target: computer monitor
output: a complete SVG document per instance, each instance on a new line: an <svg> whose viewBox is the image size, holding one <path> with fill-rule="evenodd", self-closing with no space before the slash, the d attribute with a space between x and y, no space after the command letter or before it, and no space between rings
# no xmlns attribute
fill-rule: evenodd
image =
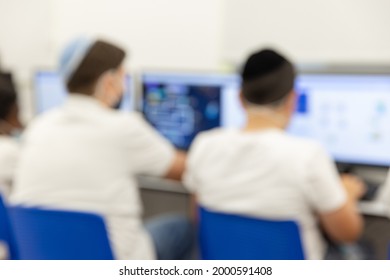
<svg viewBox="0 0 390 280"><path fill-rule="evenodd" d="M355 164L386 166L390 166L390 76L382 75L363 75L357 74L353 75L341 74L303 74L298 77L296 82L297 102L296 110L288 129L291 134L314 139L322 143L337 162Z"/></svg>
<svg viewBox="0 0 390 280"><path fill-rule="evenodd" d="M39 114L62 105L66 99L67 93L65 86L61 77L57 72L53 71L40 71L35 74L35 112ZM126 75L126 91L123 96L120 106L120 110L129 112L133 110L134 108L133 80L130 75Z"/></svg>
<svg viewBox="0 0 390 280"><path fill-rule="evenodd" d="M241 110L238 94L239 88L239 81L238 77L234 75L210 74L148 72L142 74L141 78L143 93L143 100L142 110L146 120L160 132L165 137L178 148L184 150L188 149L194 138L199 132L221 126L237 126L240 121L232 117L233 114L240 115L235 112Z"/></svg>

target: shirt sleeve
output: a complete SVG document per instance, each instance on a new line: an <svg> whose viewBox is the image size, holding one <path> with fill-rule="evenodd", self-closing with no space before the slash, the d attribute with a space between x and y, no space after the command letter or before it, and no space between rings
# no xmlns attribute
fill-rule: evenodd
<svg viewBox="0 0 390 280"><path fill-rule="evenodd" d="M334 163L322 147L318 147L311 157L307 168L309 171L309 188L307 191L309 199L314 209L319 213L325 213L334 211L339 209L347 202L347 194L342 184L338 173Z"/></svg>
<svg viewBox="0 0 390 280"><path fill-rule="evenodd" d="M128 158L133 171L138 174L141 174L157 176L164 176L173 162L176 152L173 146L144 120L142 116L134 114L133 119L128 124L130 128L125 138L126 144L128 148Z"/></svg>

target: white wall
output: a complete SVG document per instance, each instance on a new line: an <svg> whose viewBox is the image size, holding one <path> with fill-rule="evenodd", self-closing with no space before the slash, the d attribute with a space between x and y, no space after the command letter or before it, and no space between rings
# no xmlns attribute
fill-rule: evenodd
<svg viewBox="0 0 390 280"><path fill-rule="evenodd" d="M0 0L0 55L6 67L18 70L49 66L56 66L58 55L64 45L70 40L78 36L89 35L112 39L127 49L130 53L130 64L143 67L206 69L214 69L218 67L222 29L222 10L223 0L165 0L161 1L149 0L34 0Z"/></svg>
<svg viewBox="0 0 390 280"><path fill-rule="evenodd" d="M55 49L59 49L64 43L78 34L98 35L116 40L130 51L130 65L152 68L205 69L214 69L218 67L219 53L220 49L222 21L221 9L222 1L218 0L193 0L189 1L173 0L156 1L152 0L82 0L55 0L53 7L53 23L55 32L51 36Z"/></svg>
<svg viewBox="0 0 390 280"><path fill-rule="evenodd" d="M38 66L43 66L48 65L48 55L51 51L51 44L49 28L51 11L50 6L50 0L36 0L32 1L26 0L0 0L0 66L5 69L12 71L20 94L20 102L22 106L22 118L26 120L30 118L31 114L31 89L32 87L31 74Z"/></svg>
<svg viewBox="0 0 390 280"><path fill-rule="evenodd" d="M228 61L235 62L241 61L248 52L263 46L274 46L288 53L292 58L301 63L371 63L390 64L390 38L389 34L390 18L390 0L384 0L280 0L225 0L226 7L223 40L223 58Z"/></svg>
<svg viewBox="0 0 390 280"><path fill-rule="evenodd" d="M19 87L22 93L23 112L26 120L32 116L31 95L31 80L34 70L41 68L55 68L61 50L68 41L78 36L99 36L115 41L126 49L129 53L127 64L128 69L139 68L161 69L214 70L218 68L222 38L222 10L223 0L166 0L160 1L148 0L5 0L0 0L0 57L3 57L5 67L14 70L19 78Z"/></svg>
<svg viewBox="0 0 390 280"><path fill-rule="evenodd" d="M22 70L32 68L46 60L46 55L49 50L50 40L48 27L50 26L50 7L48 0L36 0L32 1L26 0L0 0L0 60L3 66L15 70Z"/></svg>
<svg viewBox="0 0 390 280"><path fill-rule="evenodd" d="M128 68L181 69L209 70L220 69L241 62L250 50L264 46L275 46L288 54L296 61L302 63L339 62L390 64L390 38L388 30L390 25L390 0L195 0L0 0L0 58L5 66L15 71L21 89L25 115L31 116L31 77L35 69L56 66L59 53L65 43L76 36L85 35L97 35L112 39L126 48L129 52Z"/></svg>
<svg viewBox="0 0 390 280"><path fill-rule="evenodd" d="M0 59L5 65L20 72L46 66L55 66L59 51L68 40L78 35L100 35L116 40L130 51L130 66L153 68L214 69L221 66L221 62L233 60L238 62L251 50L260 46L271 45L284 50L300 62L375 62L386 63L390 61L390 36L388 36L390 1L385 0L248 0L100 0L0 0Z"/></svg>

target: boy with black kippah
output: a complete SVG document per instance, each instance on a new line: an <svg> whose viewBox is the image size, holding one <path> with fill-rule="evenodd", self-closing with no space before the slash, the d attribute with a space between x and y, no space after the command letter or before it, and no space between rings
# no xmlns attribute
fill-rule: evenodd
<svg viewBox="0 0 390 280"><path fill-rule="evenodd" d="M284 131L295 109L295 98L294 85L295 71L291 62L277 52L267 49L252 54L245 63L242 73L241 99L248 118L245 126L239 129L218 129L200 134L196 139L190 151L185 178L185 184L198 198L200 205L216 211L276 220L281 219L295 220L299 224L306 259L321 259L325 257L326 245L321 233L320 225L330 238L336 241L349 242L358 239L362 229L362 220L356 209L356 200L362 195L363 185L359 179L349 176L339 177L334 164L321 146L315 142L290 136Z"/></svg>

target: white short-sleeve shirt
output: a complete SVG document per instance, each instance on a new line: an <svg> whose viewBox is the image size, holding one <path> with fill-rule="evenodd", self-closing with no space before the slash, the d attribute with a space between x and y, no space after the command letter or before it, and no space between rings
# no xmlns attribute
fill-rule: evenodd
<svg viewBox="0 0 390 280"><path fill-rule="evenodd" d="M17 141L12 138L8 136L4 136L0 135L0 193L6 198L11 190L11 186L13 181L15 172L17 167L19 155L19 145Z"/></svg>
<svg viewBox="0 0 390 280"><path fill-rule="evenodd" d="M314 142L290 136L280 129L269 129L256 132L243 132L237 129L216 129L199 135L190 150L186 173L184 177L185 184L188 189L197 195L201 205L217 211L247 215L255 217L273 219L291 219L297 221L300 227L306 258L311 259L320 259L324 257L326 246L318 226L317 214L334 211L343 206L347 198L334 165L321 146Z"/></svg>
<svg viewBox="0 0 390 280"><path fill-rule="evenodd" d="M151 259L156 257L150 238L144 229L141 221L142 207L135 175L141 173L159 176L164 175L171 164L175 153L173 147L147 124L137 113L126 114L106 108L93 98L75 94L71 94L63 107L47 113L33 122L22 139L22 151L19 169L16 176L14 191L11 196L11 203L28 205L97 212L105 218L114 250L114 254L117 259Z"/></svg>

